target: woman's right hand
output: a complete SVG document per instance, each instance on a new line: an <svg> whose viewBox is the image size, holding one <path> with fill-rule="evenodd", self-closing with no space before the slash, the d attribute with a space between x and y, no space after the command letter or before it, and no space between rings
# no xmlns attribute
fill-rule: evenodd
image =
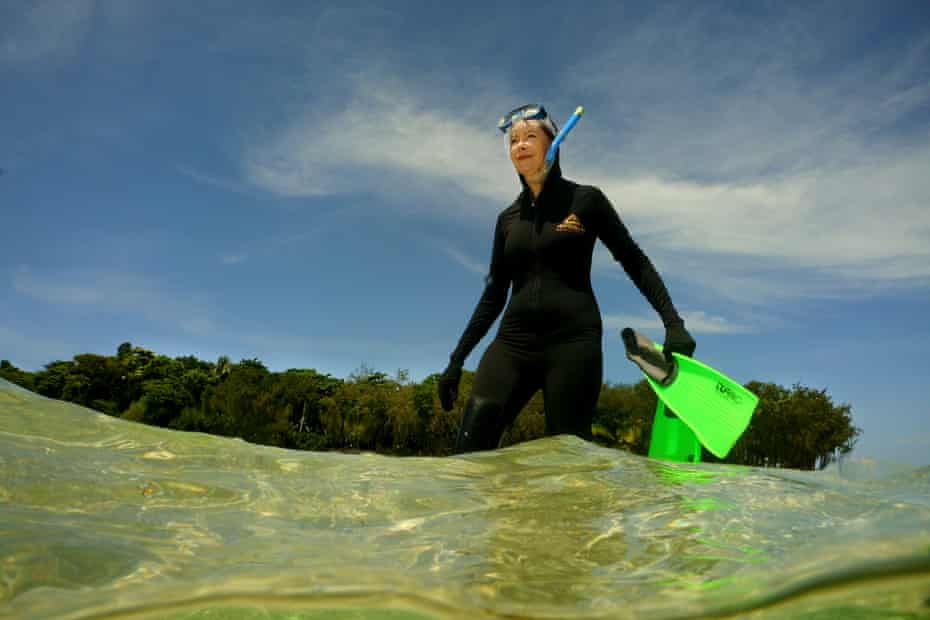
<svg viewBox="0 0 930 620"><path fill-rule="evenodd" d="M461 377L463 367L454 363L450 363L439 379L438 388L439 397L442 407L446 411L451 411L458 396L458 389Z"/></svg>
<svg viewBox="0 0 930 620"><path fill-rule="evenodd" d="M663 349L666 358L669 362L673 361L672 352L677 353L689 357L693 356L696 346L695 340L686 329L683 321L679 320L666 326L666 336Z"/></svg>

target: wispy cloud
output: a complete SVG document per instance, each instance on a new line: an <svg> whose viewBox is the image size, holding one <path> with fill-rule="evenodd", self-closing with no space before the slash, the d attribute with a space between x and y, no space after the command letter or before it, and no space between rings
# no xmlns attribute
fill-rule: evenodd
<svg viewBox="0 0 930 620"><path fill-rule="evenodd" d="M229 178L224 178L205 173L187 165L180 164L175 167L179 173L202 184L235 193L245 193L250 191L250 187L237 180Z"/></svg>
<svg viewBox="0 0 930 620"><path fill-rule="evenodd" d="M446 254L456 263L468 271L481 275L487 275L488 265L476 260L472 257L459 249L436 243L436 247Z"/></svg>
<svg viewBox="0 0 930 620"><path fill-rule="evenodd" d="M302 243L325 233L325 227L317 226L310 231L288 235L282 235L261 239L245 244L237 250L220 255L219 260L225 265L238 265L256 257L265 257L274 255L280 252L284 247L298 243Z"/></svg>
<svg viewBox="0 0 930 620"><path fill-rule="evenodd" d="M157 5L146 0L9 0L0 5L0 67L4 64L20 67L40 68L78 59L89 41L110 43L125 36L135 42L146 37L138 37L137 29L144 29L146 36L152 32L153 22L152 13L158 10ZM117 131L121 129L106 128L105 131Z"/></svg>
<svg viewBox="0 0 930 620"><path fill-rule="evenodd" d="M396 194L399 186L406 192L415 191L418 182L432 184L434 194L451 186L470 195L498 203L515 194L516 181L500 137L484 126L474 123L455 110L426 108L414 93L417 86L406 84L402 87L376 78L355 76L356 86L353 97L338 113L330 115L318 110L310 110L302 117L248 150L244 164L246 177L257 186L283 196L323 196L332 194L374 192Z"/></svg>
<svg viewBox="0 0 930 620"><path fill-rule="evenodd" d="M930 36L873 51L869 56L843 56L829 72L816 69L830 57L829 43L811 29L811 15L788 10L764 20L729 15L721 25L719 12L708 7L674 14L661 10L599 48L601 52L584 63L604 68L599 72L565 70L565 78L575 89L595 93L609 108L595 113L608 122L599 128L598 144L617 143L613 152L585 149L579 152L594 183L603 187L624 216L662 252L690 252L728 257L730 266L747 259L765 259L769 268L809 270L837 275L839 284L913 280L925 285L930 275L930 177L924 172L930 168L930 125L913 114L930 103ZM725 26L731 36L717 39L711 32Z"/></svg>
<svg viewBox="0 0 930 620"><path fill-rule="evenodd" d="M750 303L805 296L868 295L891 286L928 286L930 277L930 157L930 125L917 113L930 103L930 35L862 57L843 55L835 61L805 11L786 10L769 18L727 16L722 26L719 11L700 7L685 11L658 9L641 21L624 24L623 36L606 37L580 67L565 67L558 76L566 93L584 93L603 104L589 110L564 152L570 177L602 188L666 275L700 281L723 298ZM246 181L280 196L316 196L369 191L390 200L401 189L424 204L449 204L450 193L472 196L470 208L455 207L455 215L490 218L517 193L514 174L498 135L490 128L496 99L479 92L463 115L461 100L437 104L428 84L389 67L384 71L354 73L344 85L349 95L335 113L309 108L255 142L243 155ZM446 252L467 270L477 272L478 265L466 255ZM725 26L729 35L719 41L712 31ZM692 276L692 262L705 265L701 275ZM607 261L601 252L596 267L605 270ZM828 72L819 66L831 61L838 63Z"/></svg>
<svg viewBox="0 0 930 620"><path fill-rule="evenodd" d="M243 253L244 254L230 254L224 255L220 257L221 262L226 265L234 265L239 264L244 262L248 259L248 255Z"/></svg>
<svg viewBox="0 0 930 620"><path fill-rule="evenodd" d="M639 232L651 236L656 249L766 259L779 266L821 269L864 280L930 278L930 247L926 242L930 228L930 178L923 171L930 168L930 148L901 148L892 153L882 152L870 160L836 169L825 160L818 167L770 176L748 175L745 181L707 182L676 180L643 173L631 177L612 174L599 165L588 166L587 180L602 187L621 213ZM332 124L335 130L306 121L285 130L278 138L250 153L247 170L251 181L268 190L285 195L320 195L360 190L395 193L397 183L415 176L441 194L449 184L500 206L515 195L513 173L496 136L476 127L470 127L440 110L417 110L412 96L400 97L372 86L366 92L377 93L353 102ZM364 113L373 106L380 110L377 116ZM768 134L759 134L756 141L765 142ZM596 159L599 153L588 153L586 159ZM735 138L732 146L742 148Z"/></svg>
<svg viewBox="0 0 930 620"><path fill-rule="evenodd" d="M697 334L733 334L750 333L755 330L747 325L736 324L723 317L709 315L703 312L683 312L682 317L685 321L688 331ZM659 319L654 317L617 314L608 314L603 317L603 324L605 329L618 330L628 327L639 330L662 331L664 327Z"/></svg>
<svg viewBox="0 0 930 620"><path fill-rule="evenodd" d="M930 184L930 180L922 171L930 168L930 148L872 164L832 173L797 175L791 178L745 186L666 182L655 179L616 180L603 176L600 184L613 199L620 213L636 231L649 237L651 246L666 252L690 252L730 258L731 267L743 260L766 260L770 269L814 269L861 281L930 279Z"/></svg>
<svg viewBox="0 0 930 620"><path fill-rule="evenodd" d="M16 292L42 302L53 305L90 307L101 312L142 317L148 321L172 324L190 335L204 335L213 332L216 326L206 302L167 288L143 276L112 272L65 272L54 274L37 274L27 266L22 266L13 271L12 286Z"/></svg>
<svg viewBox="0 0 930 620"><path fill-rule="evenodd" d="M0 22L0 62L12 64L31 63L76 55L89 30L96 0L38 0L34 2L22 3L22 7L3 9L0 13L3 18Z"/></svg>
<svg viewBox="0 0 930 620"><path fill-rule="evenodd" d="M569 91L590 92L605 109L590 111L604 121L598 129L617 147L608 155L619 171L638 176L651 172L659 177L693 179L705 183L744 183L817 168L841 169L894 150L899 143L923 144L917 135L888 131L927 103L929 34L899 44L871 47L866 55L851 53L858 30L853 19L842 23L825 19L837 30L828 36L817 28L817 13L834 14L837 6L783 8L761 19L757 13L721 12L720 7L707 4L684 10L679 7L656 10L640 22L631 22L622 36L607 35L595 54L584 57L583 64L602 68L596 72L569 65L561 74Z"/></svg>

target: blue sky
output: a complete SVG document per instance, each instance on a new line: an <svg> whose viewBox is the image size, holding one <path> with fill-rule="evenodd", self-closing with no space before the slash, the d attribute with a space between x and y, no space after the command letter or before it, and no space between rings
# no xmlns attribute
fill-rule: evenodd
<svg viewBox="0 0 930 620"><path fill-rule="evenodd" d="M5 1L0 10L0 356L29 371L85 351L112 355L124 340L165 354L262 359L271 369L312 368L343 378L364 364L387 373L406 368L415 380L442 370L481 292L496 215L520 189L494 121L505 111L525 102L542 102L562 122L581 104L586 115L561 149L565 176L601 187L663 276L698 345L696 356L738 379L825 388L838 403L848 403L863 433L856 456L930 465L930 408L925 399L930 368L930 97L930 2L585 3L580 11L568 3L296 2L240 3L113 0ZM627 324L661 340L658 318L599 244L592 277L605 322L605 380L628 383L639 378L623 353L616 331ZM465 364L473 370L496 326Z"/></svg>

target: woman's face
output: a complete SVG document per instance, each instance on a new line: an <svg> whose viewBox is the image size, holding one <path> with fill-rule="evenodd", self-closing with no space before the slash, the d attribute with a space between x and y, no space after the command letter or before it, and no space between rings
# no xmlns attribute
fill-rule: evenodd
<svg viewBox="0 0 930 620"><path fill-rule="evenodd" d="M535 182L541 177L546 153L552 141L548 134L537 120L519 120L511 127L509 136L510 142L510 157L516 170L529 182Z"/></svg>

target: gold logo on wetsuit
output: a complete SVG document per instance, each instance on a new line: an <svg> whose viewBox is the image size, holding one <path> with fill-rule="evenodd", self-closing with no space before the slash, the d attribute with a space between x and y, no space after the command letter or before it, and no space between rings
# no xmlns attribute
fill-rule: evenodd
<svg viewBox="0 0 930 620"><path fill-rule="evenodd" d="M562 232L584 233L585 230L579 218L574 214L570 214L565 220L556 226L556 230Z"/></svg>

